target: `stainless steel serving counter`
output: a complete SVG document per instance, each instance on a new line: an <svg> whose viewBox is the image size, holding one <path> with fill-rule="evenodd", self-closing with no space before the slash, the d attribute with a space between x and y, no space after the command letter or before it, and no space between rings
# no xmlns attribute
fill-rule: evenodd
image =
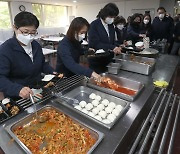
<svg viewBox="0 0 180 154"><path fill-rule="evenodd" d="M91 126L95 128L101 132L104 133L105 137L102 141L94 151L93 153L102 154L120 153L124 154L128 152L137 134L140 129L142 124L150 109L153 104L150 98L151 98L154 90L153 81L158 80L164 80L170 82L179 60L179 57L167 55L160 55L156 64L154 72L148 76L134 73L121 70L118 75L124 77L138 81L144 83L145 87L141 94L136 98L134 102L131 102L129 110L125 113L123 117L119 119L115 125L110 130L90 120L67 108L60 104L55 101L48 100L37 105L38 109L46 104L51 103L59 107L66 113L78 119L84 123ZM11 141L9 136L5 130L4 127L9 124L16 121L19 118L27 115L27 112L24 112L11 119L0 125L0 146L6 154L20 154L24 151L17 145L15 141Z"/></svg>

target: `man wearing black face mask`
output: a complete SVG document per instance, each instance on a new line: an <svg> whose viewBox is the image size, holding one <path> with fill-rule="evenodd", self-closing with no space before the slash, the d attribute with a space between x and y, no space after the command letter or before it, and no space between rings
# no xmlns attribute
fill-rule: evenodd
<svg viewBox="0 0 180 154"><path fill-rule="evenodd" d="M127 32L128 38L132 40L133 44L134 44L140 40L142 40L143 37L147 37L146 36L145 34L141 34L142 29L141 24L142 20L141 22L141 16L137 13L135 14L131 17L130 25L128 25Z"/></svg>

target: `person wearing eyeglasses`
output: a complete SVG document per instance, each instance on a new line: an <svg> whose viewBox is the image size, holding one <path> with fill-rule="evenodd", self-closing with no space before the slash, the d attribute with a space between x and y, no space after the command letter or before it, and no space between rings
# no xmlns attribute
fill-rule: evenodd
<svg viewBox="0 0 180 154"><path fill-rule="evenodd" d="M34 94L31 89L37 82L41 80L41 72L46 74L54 72L53 68L46 63L42 50L41 46L34 39L37 34L37 29L39 26L39 22L36 16L29 12L21 12L15 16L13 30L14 28L14 36L3 43L0 47L0 90L4 95L6 97L15 97L28 98L30 94Z"/></svg>

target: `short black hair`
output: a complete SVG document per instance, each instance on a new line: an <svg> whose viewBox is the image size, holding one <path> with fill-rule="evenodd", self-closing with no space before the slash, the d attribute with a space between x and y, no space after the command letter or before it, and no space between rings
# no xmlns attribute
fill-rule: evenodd
<svg viewBox="0 0 180 154"><path fill-rule="evenodd" d="M15 16L14 21L14 25L18 28L26 26L35 26L36 30L39 26L39 21L36 16L29 12L24 11L19 13Z"/></svg>
<svg viewBox="0 0 180 154"><path fill-rule="evenodd" d="M104 8L102 8L99 12L97 16L97 18L102 18L104 21L106 17L111 16L117 16L119 14L119 10L117 6L115 6L117 5L113 3L109 3L105 5Z"/></svg>
<svg viewBox="0 0 180 154"><path fill-rule="evenodd" d="M157 13L159 10L164 10L165 13L166 11L164 7L160 7L157 9Z"/></svg>
<svg viewBox="0 0 180 154"><path fill-rule="evenodd" d="M114 24L115 26L121 23L122 24L126 25L126 19L122 16L117 16L114 20Z"/></svg>
<svg viewBox="0 0 180 154"><path fill-rule="evenodd" d="M67 35L68 39L73 42L77 39L75 39L75 34L81 30L84 26L87 26L88 30L90 26L90 25L86 19L82 17L77 17L73 19L70 25L66 35Z"/></svg>

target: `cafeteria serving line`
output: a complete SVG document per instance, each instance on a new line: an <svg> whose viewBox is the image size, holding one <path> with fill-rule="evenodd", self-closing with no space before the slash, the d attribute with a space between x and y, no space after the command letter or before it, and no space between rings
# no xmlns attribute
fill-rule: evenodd
<svg viewBox="0 0 180 154"><path fill-rule="evenodd" d="M138 10L131 1L113 2L108 3L103 0L99 0L93 4L89 1L64 2L68 6L64 7L63 1L58 3L62 5L36 4L32 0L27 2L0 2L0 12L2 4L9 11L14 18L13 25L14 34L12 38L4 38L0 47L0 57L1 61L0 72L0 90L3 95L0 101L0 153L57 153L93 153L116 154L173 153L179 153L179 130L180 94L178 90L179 76L179 68L178 43L179 36L178 25L179 21L178 10L173 15L177 14L174 20L169 14L170 8L164 3L157 1L150 4L154 10L145 8L147 4L137 0L136 3L142 8ZM86 11L86 7L93 8L92 17ZM91 60L95 61L104 67L92 66ZM45 26L63 25L65 27L55 28ZM67 15L73 15L69 17L70 21L66 20ZM37 8L41 13L40 17L37 12ZM17 5L20 12L15 11ZM132 9L128 4L134 7Z"/></svg>
<svg viewBox="0 0 180 154"><path fill-rule="evenodd" d="M153 85L153 81L162 78L162 74L164 74L163 78L169 82L172 78L173 73L178 65L178 58L173 56L164 55L160 55L159 60L152 75L148 76L121 70L119 74L115 77L121 77L139 82L145 85L142 90L135 99L134 101L126 101L109 94L104 95L103 92L99 91L95 89L91 89L91 86L88 86L87 80L82 77L78 76L74 76L70 78L59 81L56 86L56 92L63 91L64 96L77 99L83 98L83 87L86 93L91 94L91 92L99 95L103 98L107 98L109 100L114 100L119 99L119 101L124 103L129 102L128 104L122 104L123 106L128 105L128 106L121 116L117 119L113 125L106 125L96 119L92 118L88 115L78 111L78 110L73 108L72 104L72 100L65 99L62 97L57 98L53 97L51 93L46 93L43 99L36 103L36 107L39 111L40 108L46 107L46 105L54 107L66 114L78 120L84 125L89 126L97 130L103 134L98 134L100 138L103 135L103 139L93 151L93 153L128 153L130 150L141 128L141 127L148 116L150 111L158 98L157 96L161 93L161 98L158 102L157 108L162 100L162 96L166 94L165 90L160 92L160 89L156 89ZM22 121L19 126L18 121L28 115L35 115L29 112L33 107L29 100L20 100L16 102L22 107L20 113L1 124L0 131L0 135L3 140L0 140L0 144L5 153L9 153L15 151L18 153L23 153L23 149L21 143L20 146L16 143L17 139L11 141L11 137L14 138L14 135L10 136L7 132L11 131L21 125L29 121ZM168 66L162 61L169 59L170 57L170 63ZM65 90L60 86L64 84ZM80 94L79 98L73 97ZM162 106L166 106L166 100ZM26 104L30 104L28 108L26 108ZM149 128L150 123L149 122L147 128ZM142 132L146 135L146 131ZM160 130L163 131L164 127ZM92 91L88 91L89 88ZM153 113L155 114L157 109ZM164 65L166 67L164 70ZM177 97L177 102L179 99ZM26 153L28 151L25 149ZM166 120L163 122L166 123ZM162 107L161 113L163 109Z"/></svg>

